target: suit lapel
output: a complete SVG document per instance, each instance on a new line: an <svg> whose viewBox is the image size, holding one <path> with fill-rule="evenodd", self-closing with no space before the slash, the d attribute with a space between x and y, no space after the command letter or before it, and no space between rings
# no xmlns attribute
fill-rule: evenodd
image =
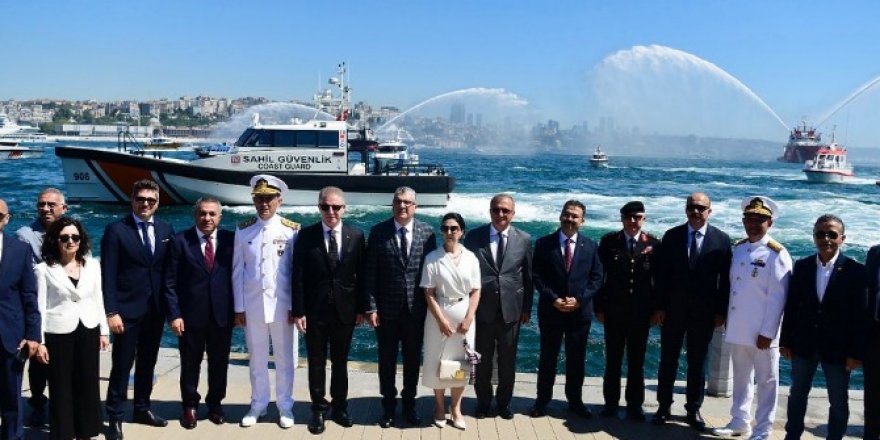
<svg viewBox="0 0 880 440"><path fill-rule="evenodd" d="M186 232L185 238L192 256L196 259L199 265L203 270L207 271L207 267L205 265L205 261L204 254L201 247L201 239L200 234L197 229L193 228ZM219 248L219 233L218 235L218 246ZM215 260L216 258L216 248L215 250Z"/></svg>
<svg viewBox="0 0 880 440"><path fill-rule="evenodd" d="M832 295L835 290L836 280L839 278L838 275L843 269L843 265L847 257L842 254L839 254L831 273L822 300L823 303Z"/></svg>
<svg viewBox="0 0 880 440"><path fill-rule="evenodd" d="M0 255L0 276L4 276L7 272L7 262L10 254L9 245L9 240L14 238L4 233L0 232L0 234L3 234L2 251L2 255Z"/></svg>

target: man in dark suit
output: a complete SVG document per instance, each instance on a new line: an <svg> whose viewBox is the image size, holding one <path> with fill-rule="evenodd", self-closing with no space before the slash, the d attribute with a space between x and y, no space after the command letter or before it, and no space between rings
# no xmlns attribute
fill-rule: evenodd
<svg viewBox="0 0 880 440"><path fill-rule="evenodd" d="M319 192L318 203L322 221L301 230L293 251L292 312L298 329L304 334L308 356L309 391L312 403L312 416L307 427L312 434L319 434L325 431L324 417L332 406L332 419L345 428L353 425L347 410L348 377L347 364L354 328L363 322L366 300L363 295L362 265L365 251L364 232L342 223L346 207L343 191L336 187L325 187ZM326 401L326 366L328 349L332 366L330 393L333 402Z"/></svg>
<svg viewBox="0 0 880 440"><path fill-rule="evenodd" d="M865 421L864 440L880 440L880 245L875 245L869 250L866 261L867 304L868 308L866 329L867 337L863 368L864 376L864 417Z"/></svg>
<svg viewBox="0 0 880 440"><path fill-rule="evenodd" d="M101 242L101 264L103 293L109 328L113 334L112 363L105 403L109 426L106 436L111 440L122 438L122 419L125 412L129 374L136 361L134 384L134 407L133 422L159 427L167 425L167 421L153 413L150 408L150 396L152 391L154 370L165 320L163 293L163 266L165 254L174 232L170 224L155 218L160 196L159 187L154 181L144 179L134 183L130 198L132 213L106 226Z"/></svg>
<svg viewBox="0 0 880 440"><path fill-rule="evenodd" d="M216 424L224 424L225 416L221 403L226 394L228 366L233 325L232 263L234 236L232 231L218 229L222 218L221 203L214 197L202 197L195 204L193 213L195 226L175 235L169 246L165 266L165 283L164 294L167 306L167 316L171 329L177 336L181 362L180 385L183 411L180 422L185 429L195 428L197 423L197 409L201 398L198 388L201 364L206 351L208 362L208 391L205 401L209 410L209 420Z"/></svg>
<svg viewBox="0 0 880 440"><path fill-rule="evenodd" d="M557 371L557 360L563 337L565 341L566 375L565 392L570 412L584 418L592 417L591 411L583 404L582 393L588 337L593 313L593 300L602 283L603 271L597 244L578 231L584 220L585 206L577 200L569 200L564 204L560 218L560 229L537 240L533 260L533 278L539 295L538 314L538 324L540 332L540 352L536 400L530 412L531 417L542 417L546 415L546 406L550 402Z"/></svg>
<svg viewBox="0 0 880 440"><path fill-rule="evenodd" d="M825 376L829 402L828 439L841 439L846 431L849 413L848 390L850 372L859 366L864 354L865 332L865 312L864 299L865 283L864 266L839 251L846 237L844 223L839 217L827 214L818 218L813 227L813 237L817 252L795 263L786 301L780 343L780 353L791 362L791 387L787 407L786 440L799 439L803 432L809 392L816 369L821 364ZM870 419L866 413L866 425Z"/></svg>
<svg viewBox="0 0 880 440"><path fill-rule="evenodd" d="M668 230L663 237L659 261L661 265L658 279L659 303L651 320L662 326L661 335L661 357L659 370L657 395L659 407L653 418L654 424L664 424L669 420L673 401L673 388L679 364L679 358L685 337L687 341L687 384L686 399L687 423L701 432L706 426L699 411L704 398L705 378L704 366L708 349L715 327L723 325L727 310L730 284L729 271L732 254L730 238L727 234L707 223L712 211L710 198L705 193L695 192L688 196L685 209L688 222Z"/></svg>
<svg viewBox="0 0 880 440"><path fill-rule="evenodd" d="M482 280L481 297L476 313L475 350L483 355L482 360L477 366L475 388L477 399L477 418L486 418L494 394L499 416L505 419L514 418L509 406L512 399L520 325L529 322L533 300L531 239L529 234L511 225L515 212L515 201L509 194L498 194L490 200L491 223L472 230L465 236L464 245L476 255L479 260ZM493 393L492 379L493 369L493 353L497 353L498 381L497 391Z"/></svg>
<svg viewBox="0 0 880 440"><path fill-rule="evenodd" d="M365 289L368 301L366 313L367 322L376 330L379 358L379 380L384 412L379 421L380 427L387 428L393 425L397 391L395 380L398 353L402 351L403 363L403 388L401 392L404 418L412 425L421 425L421 418L415 410L415 397L419 374L424 325L427 306L420 284L425 256L436 248L436 238L432 227L414 218L416 207L416 192L408 187L401 187L395 190L392 202L393 218L373 226L369 235L364 269Z"/></svg>
<svg viewBox="0 0 880 440"><path fill-rule="evenodd" d="M599 254L604 272L604 282L595 300L595 309L598 320L603 323L606 346L606 365L603 383L604 408L601 415L607 417L617 417L620 395L620 384L624 349L627 356L627 382L626 387L627 419L644 421L643 405L645 393L643 369L653 306L655 302L655 280L657 273L657 256L661 241L642 230L646 217L644 204L639 201L632 201L625 204L620 210L622 230L603 235L599 245Z"/></svg>
<svg viewBox="0 0 880 440"><path fill-rule="evenodd" d="M23 416L21 405L22 378L25 361L35 354L41 340L41 319L37 301L36 284L34 276L32 251L28 245L3 231L9 222L11 215L5 201L0 198L0 340L2 344L0 350L0 410L0 440L24 439Z"/></svg>

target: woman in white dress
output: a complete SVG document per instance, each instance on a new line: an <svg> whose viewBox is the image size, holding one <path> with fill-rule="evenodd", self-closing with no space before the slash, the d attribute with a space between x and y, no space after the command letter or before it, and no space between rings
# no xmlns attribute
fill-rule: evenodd
<svg viewBox="0 0 880 440"><path fill-rule="evenodd" d="M423 371L422 385L434 389L435 403L433 414L434 425L440 428L446 426L445 389L451 388L450 416L452 426L464 430L466 426L461 410L461 403L464 387L468 382L468 376L461 380L438 378L440 359L460 361L467 366L462 339L467 340L470 347L474 347L474 330L473 322L480 295L481 281L479 263L475 255L459 243L465 231L465 222L458 213L448 213L442 218L441 227L444 245L426 256L421 285L424 289L429 312L425 321Z"/></svg>

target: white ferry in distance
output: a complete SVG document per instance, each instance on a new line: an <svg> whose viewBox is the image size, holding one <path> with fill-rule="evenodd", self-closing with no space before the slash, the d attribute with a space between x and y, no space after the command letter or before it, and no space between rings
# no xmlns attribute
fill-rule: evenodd
<svg viewBox="0 0 880 440"><path fill-rule="evenodd" d="M591 156L589 160L590 165L595 168L608 168L608 159L606 154L601 150L600 146L597 146L594 153Z"/></svg>
<svg viewBox="0 0 880 440"><path fill-rule="evenodd" d="M425 206L445 206L455 186L455 179L447 174L442 165L421 163L410 155L404 160L384 160L378 150L379 145L364 124L356 126L349 123L350 88L345 84L346 71L344 62L339 67L340 78L331 78L329 82L341 91L338 98L329 93L315 95L318 109L336 115L336 120L291 121L285 124L262 124L257 114L252 124L240 136L228 153L211 154L191 160L165 157L160 153L149 154L138 144L121 134L117 151L65 146L55 147L55 154L61 159L68 199L75 202L128 203L128 195L134 182L145 177L156 181L162 189L161 204L190 204L203 195L212 195L227 205L252 205L249 181L254 174L271 174L284 180L290 189L283 199L285 205L315 206L319 189L329 185L337 186L346 192L346 202L351 205L390 205L394 189L407 185L417 192L419 204Z"/></svg>
<svg viewBox="0 0 880 440"><path fill-rule="evenodd" d="M812 182L827 183L839 183L844 182L854 176L853 167L847 160L847 150L833 141L828 147L819 149L814 158L806 161L803 171L806 175L808 181Z"/></svg>
<svg viewBox="0 0 880 440"><path fill-rule="evenodd" d="M47 135L41 132L38 127L23 125L18 125L14 122L4 113L0 113L0 140L9 141L16 141L20 143L34 143L47 141Z"/></svg>

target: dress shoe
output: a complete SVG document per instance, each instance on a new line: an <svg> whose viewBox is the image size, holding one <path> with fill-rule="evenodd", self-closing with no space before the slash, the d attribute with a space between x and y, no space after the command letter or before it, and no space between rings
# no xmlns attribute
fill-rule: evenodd
<svg viewBox="0 0 880 440"><path fill-rule="evenodd" d="M601 417L610 418L614 418L618 417L618 409L620 409L616 406L612 406L606 405L599 414Z"/></svg>
<svg viewBox="0 0 880 440"><path fill-rule="evenodd" d="M592 413L590 409L582 403L576 403L574 404L569 404L568 408L569 412L570 412L582 418L588 419L592 418Z"/></svg>
<svg viewBox="0 0 880 440"><path fill-rule="evenodd" d="M345 410L333 410L332 415L332 420L339 425L347 428L353 426L353 421L349 413Z"/></svg>
<svg viewBox="0 0 880 440"><path fill-rule="evenodd" d="M652 423L656 425L662 425L667 423L671 417L671 413L669 408L664 408L662 407L656 411L652 418Z"/></svg>
<svg viewBox="0 0 880 440"><path fill-rule="evenodd" d="M724 427L720 428L716 428L712 430L712 434L716 436L727 437L748 437L752 434L750 427L740 427L729 424Z"/></svg>
<svg viewBox="0 0 880 440"><path fill-rule="evenodd" d="M378 423L381 428L391 428L394 424L394 414L389 412L385 412L379 419Z"/></svg>
<svg viewBox="0 0 880 440"><path fill-rule="evenodd" d="M316 435L325 432L325 426L324 413L321 411L313 411L310 419L308 424L308 428L309 432Z"/></svg>
<svg viewBox="0 0 880 440"><path fill-rule="evenodd" d="M33 407L27 422L27 426L34 428L40 428L46 426L46 410L45 405L41 407Z"/></svg>
<svg viewBox="0 0 880 440"><path fill-rule="evenodd" d="M293 427L295 423L293 414L291 410L287 409L283 410L279 410L279 421L278 423L281 428L286 429Z"/></svg>
<svg viewBox="0 0 880 440"><path fill-rule="evenodd" d="M418 414L414 408L406 408L403 412L404 417L408 423L414 426L420 426L422 423L422 418Z"/></svg>
<svg viewBox="0 0 880 440"><path fill-rule="evenodd" d="M646 418L644 412L641 407L636 408L627 408L626 413L626 419L628 420L640 422L644 422Z"/></svg>
<svg viewBox="0 0 880 440"><path fill-rule="evenodd" d="M124 437L122 427L122 421L110 421L106 432L104 437L108 440L123 440Z"/></svg>
<svg viewBox="0 0 880 440"><path fill-rule="evenodd" d="M692 411L687 413L686 421L690 426L699 431L703 431L705 428L705 422L702 417L699 411Z"/></svg>
<svg viewBox="0 0 880 440"><path fill-rule="evenodd" d="M546 408L547 407L543 406L536 405L531 408L529 413L530 417L535 418L545 417L547 415Z"/></svg>
<svg viewBox="0 0 880 440"><path fill-rule="evenodd" d="M464 418L465 417L462 417L458 419L457 420L453 418L453 419L449 421L450 425L457 429L462 430L462 431L466 430L466 424Z"/></svg>
<svg viewBox="0 0 880 440"><path fill-rule="evenodd" d="M197 415L196 408L192 407L185 407L180 419L180 423L183 428L188 429L194 429L197 425Z"/></svg>
<svg viewBox="0 0 880 440"><path fill-rule="evenodd" d="M478 406L475 413L475 418L478 419L484 419L488 417L489 417L489 408L488 406L478 405Z"/></svg>
<svg viewBox="0 0 880 440"><path fill-rule="evenodd" d="M499 417L500 417L505 420L509 420L513 419L514 415L514 414L510 409L509 407L500 407L497 411Z"/></svg>
<svg viewBox="0 0 880 440"><path fill-rule="evenodd" d="M747 439L750 440L768 440L770 436L770 433L754 433Z"/></svg>
<svg viewBox="0 0 880 440"><path fill-rule="evenodd" d="M213 423L217 425L221 425L226 422L225 413L219 409L209 410L208 419Z"/></svg>
<svg viewBox="0 0 880 440"><path fill-rule="evenodd" d="M252 407L240 421L240 427L248 427L252 426L257 423L260 419L266 415L266 409L259 410Z"/></svg>
<svg viewBox="0 0 880 440"><path fill-rule="evenodd" d="M133 422L150 426L157 427L163 427L167 426L168 422L164 419L156 415L150 410L143 411L135 411L133 415Z"/></svg>

